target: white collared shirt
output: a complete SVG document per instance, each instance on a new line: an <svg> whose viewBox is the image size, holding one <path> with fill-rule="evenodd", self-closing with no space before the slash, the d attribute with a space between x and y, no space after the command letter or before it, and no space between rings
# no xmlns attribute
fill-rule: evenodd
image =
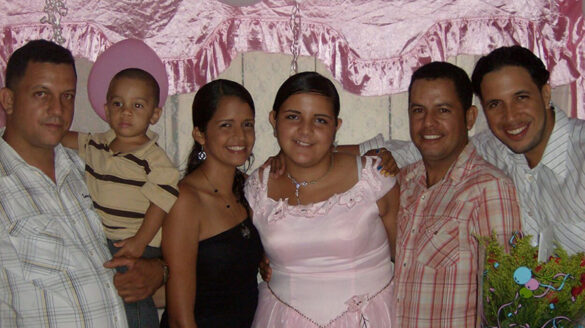
<svg viewBox="0 0 585 328"><path fill-rule="evenodd" d="M471 140L482 157L502 170L512 178L516 187L522 214L522 224L524 232L533 235L535 239L539 232L551 225L556 240L570 253L585 251L585 121L570 118L561 110L555 109L555 125L542 158L537 166L530 169L523 154L516 154L496 138L489 130L472 137ZM420 153L411 142L391 140L385 142L379 134L377 137L360 144L360 151L382 147L389 149L400 168L421 159Z"/></svg>
<svg viewBox="0 0 585 328"><path fill-rule="evenodd" d="M0 138L0 327L128 327L122 301L113 284L113 270L104 268L102 264L110 258L100 220L94 209L84 180L83 164L76 153L59 145L54 149L56 183L38 169L27 164L4 140Z"/></svg>

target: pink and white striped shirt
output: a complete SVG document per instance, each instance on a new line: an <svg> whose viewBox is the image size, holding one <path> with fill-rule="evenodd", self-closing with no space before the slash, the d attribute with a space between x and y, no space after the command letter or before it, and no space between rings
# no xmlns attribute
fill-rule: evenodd
<svg viewBox="0 0 585 328"><path fill-rule="evenodd" d="M425 166L421 161L405 167L400 173L401 201L398 219L397 253L395 287L399 327L475 327L477 319L478 273L478 249L478 242L474 235L488 236L495 231L500 242L506 246L513 232L521 229L519 208L513 182L501 171L481 158L472 144L468 144L442 180L427 189Z"/></svg>

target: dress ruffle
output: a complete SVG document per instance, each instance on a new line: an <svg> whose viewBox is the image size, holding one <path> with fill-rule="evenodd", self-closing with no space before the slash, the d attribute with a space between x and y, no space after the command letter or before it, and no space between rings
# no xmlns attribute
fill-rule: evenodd
<svg viewBox="0 0 585 328"><path fill-rule="evenodd" d="M452 0L421 1L403 0L361 0L347 1L315 0L299 2L302 18L299 47L301 56L317 56L347 91L366 96L393 94L407 89L411 74L418 67L433 60L443 60L459 54L485 54L499 46L519 44L530 49L542 59L551 72L552 87L577 81L577 86L585 85L581 72L585 72L585 43L581 2L572 0L553 1L545 0L510 1ZM290 54L292 35L290 24L293 1L285 0L263 1L250 7L231 7L219 1L148 0L137 2L110 0L70 0L65 3L69 13L61 19L62 34L74 55L93 60L110 45L125 38L141 38L158 53L167 67L170 94L193 92L225 71L237 54L253 51ZM39 23L46 14L41 1L4 1L0 6L3 45L0 49L0 70L4 71L9 54L29 40L52 37L52 25ZM584 118L585 88L576 88L579 116Z"/></svg>
<svg viewBox="0 0 585 328"><path fill-rule="evenodd" d="M288 205L288 199L271 200L267 196L267 182L270 170L268 167L264 169L262 179L259 178L259 171L254 172L247 181L249 191L245 193L249 203L264 217L266 207L258 208L253 205L266 201L276 203L271 210L271 214L267 217L268 222L274 222L291 215L297 217L313 218L327 215L334 206L341 205L351 209L357 204L366 200L369 196L375 199L379 199L388 190L392 188L396 182L394 178L388 178L380 179L380 172L376 169L381 160L377 157L366 157L366 162L361 171L362 178L350 189L342 193L331 196L328 200L316 203L305 205Z"/></svg>

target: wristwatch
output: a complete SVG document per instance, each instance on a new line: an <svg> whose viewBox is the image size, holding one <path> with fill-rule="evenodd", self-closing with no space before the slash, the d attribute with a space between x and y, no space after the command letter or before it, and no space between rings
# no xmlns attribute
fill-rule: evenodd
<svg viewBox="0 0 585 328"><path fill-rule="evenodd" d="M164 260L160 259L159 260L160 264L161 263L163 271L163 285L167 283L169 274L169 270L168 266Z"/></svg>

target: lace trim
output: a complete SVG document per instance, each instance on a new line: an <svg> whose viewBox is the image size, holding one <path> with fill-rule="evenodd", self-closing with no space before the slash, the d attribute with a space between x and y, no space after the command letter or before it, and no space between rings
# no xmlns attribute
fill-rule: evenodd
<svg viewBox="0 0 585 328"><path fill-rule="evenodd" d="M385 285L385 286L375 293L370 296L366 295L368 294L356 295L347 300L345 303L347 305L347 309L331 320L323 325L316 322L291 305L284 301L275 294L268 283L266 285L271 294L282 304L296 312L298 315L320 328L325 328L330 327L338 320L348 313L353 313L357 312L360 316L360 327L367 328L369 321L365 315L364 311L367 307L368 303L377 296L390 286L392 279Z"/></svg>
<svg viewBox="0 0 585 328"><path fill-rule="evenodd" d="M356 184L346 191L342 193L333 195L327 200L321 202L305 205L288 205L288 199L273 200L267 197L267 183L269 172L268 168L264 169L262 182L260 178L259 170L251 179L250 183L252 187L248 196L253 200L251 204L260 204L264 202L275 205L259 208L254 210L263 216L268 216L267 221L272 222L280 220L289 215L305 217L310 218L327 215L332 208L337 205L342 205L349 209L363 202L370 195L376 196L383 188L383 184L387 180L379 178L376 168L381 159L370 157L366 157L366 162L361 171L361 178Z"/></svg>

